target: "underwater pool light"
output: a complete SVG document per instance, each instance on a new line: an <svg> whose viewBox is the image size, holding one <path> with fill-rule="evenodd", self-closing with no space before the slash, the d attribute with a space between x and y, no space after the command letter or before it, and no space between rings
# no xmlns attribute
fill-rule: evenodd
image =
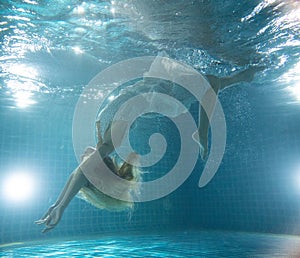
<svg viewBox="0 0 300 258"><path fill-rule="evenodd" d="M29 173L23 172L14 172L7 176L3 181L3 188L2 186L3 193L3 197L8 201L17 202L29 200L32 196L34 192L34 186L35 186L33 177Z"/></svg>

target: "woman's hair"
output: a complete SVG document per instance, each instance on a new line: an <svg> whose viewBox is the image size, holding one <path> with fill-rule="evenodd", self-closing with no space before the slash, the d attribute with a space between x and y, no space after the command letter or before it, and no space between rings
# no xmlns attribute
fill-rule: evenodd
<svg viewBox="0 0 300 258"><path fill-rule="evenodd" d="M139 192L138 184L133 183L141 181L141 172L137 165L139 157L136 153L132 152L124 162L120 164L113 158L107 156L103 160L109 169L114 173L123 179L130 181L133 184L129 184L128 191L124 193L124 197L128 200L132 200L134 196L138 196ZM130 208L130 209L134 207L133 201L127 201L119 200L104 194L103 192L99 191L96 187L90 184L86 187L81 188L79 194L79 198L83 199L98 208L117 211L121 211ZM135 165L131 164L134 163Z"/></svg>
<svg viewBox="0 0 300 258"><path fill-rule="evenodd" d="M138 155L134 152L132 152L122 164L120 164L115 160L117 159L112 159L109 157L104 158L104 161L109 168L113 172L120 177L129 181L133 181L137 182L140 181L140 172L137 168L138 159L139 159ZM131 164L133 163L137 164L135 165Z"/></svg>

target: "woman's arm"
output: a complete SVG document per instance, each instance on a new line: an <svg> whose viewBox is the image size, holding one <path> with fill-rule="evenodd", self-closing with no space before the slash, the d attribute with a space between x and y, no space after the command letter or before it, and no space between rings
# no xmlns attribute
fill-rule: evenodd
<svg viewBox="0 0 300 258"><path fill-rule="evenodd" d="M54 228L59 222L62 216L64 211L74 197L79 191L83 187L88 186L89 182L86 177L83 173L81 169L81 165L89 162L89 157L83 159L79 166L73 171L69 177L67 182L55 203L51 206L43 217L39 220L34 223L39 224L45 224L45 228L42 232L44 233ZM99 146L98 151L102 153L107 153L108 149L106 145Z"/></svg>
<svg viewBox="0 0 300 258"><path fill-rule="evenodd" d="M54 228L59 222L62 216L65 209L73 198L79 191L82 187L87 186L89 183L79 167L70 175L70 176L67 182L57 200L48 210L44 216L39 220L34 223L39 224L45 224L45 228L42 232L44 233Z"/></svg>
<svg viewBox="0 0 300 258"><path fill-rule="evenodd" d="M69 204L70 202L83 186L88 186L89 182L84 174L81 169L82 165L93 161L90 160L89 157L84 157L83 161L80 164L72 173L69 178L61 193L55 203L51 206L43 217L39 220L34 223L39 224L45 224L45 228L43 231L43 233L48 231L54 228L59 222L62 216L65 209ZM100 129L100 122L97 121L96 124L98 139L97 150L101 156L103 158L109 155L114 149L120 145L126 131L127 127L127 123L123 121L117 121L110 124L104 135L104 139L102 139ZM116 134L116 136L113 143L111 136L112 133Z"/></svg>

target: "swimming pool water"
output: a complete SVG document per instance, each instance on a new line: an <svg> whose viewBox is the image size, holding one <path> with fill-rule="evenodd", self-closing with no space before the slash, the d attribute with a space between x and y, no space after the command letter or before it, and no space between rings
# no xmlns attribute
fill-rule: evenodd
<svg viewBox="0 0 300 258"><path fill-rule="evenodd" d="M58 240L49 242L39 242L25 243L13 246L2 248L1 257L217 257L222 257L226 258L235 257L247 257L251 258L258 257L264 258L281 257L299 257L300 253L300 238L292 236L248 233L238 232L206 231L186 231L184 232L172 232L159 234L129 235L97 236L87 239Z"/></svg>
<svg viewBox="0 0 300 258"><path fill-rule="evenodd" d="M0 188L0 243L25 242L21 245L1 247L1 255L15 257L103 255L154 256L168 256L183 255L226 257L280 257L297 251L298 238L294 237L240 233L195 231L191 233L186 229L202 229L278 233L283 234L300 234L300 87L300 11L299 1L291 0L214 0L138 0L100 0L96 1L80 0L7 0L0 2ZM145 203L138 203L131 213L115 213L99 210L78 199L72 201L58 226L46 235L41 234L41 228L33 225L54 201L72 171L78 164L74 152L72 138L72 121L77 102L83 90L95 75L119 61L142 56L156 56L164 52L173 59L185 63L204 75L228 76L251 67L263 67L263 71L256 74L251 82L239 83L221 92L219 98L225 113L227 142L223 160L214 179L204 188L199 188L197 184L206 163L199 158L192 174L175 192L161 199ZM150 151L149 142L150 136L155 133L162 133L168 143L166 154L154 167L144 169L144 181L160 177L176 163L179 149L179 131L169 130L174 127L170 120L156 117L147 124L147 117L135 127L140 137L134 137L133 147L143 155ZM13 201L2 192L9 176L23 172L33 181L32 194L26 201ZM150 234L154 230L170 230L181 229L180 233ZM66 240L69 236L98 235L94 238ZM192 103L190 111L198 119L198 103ZM20 188L14 185L8 188L13 195ZM178 100L182 100L185 93L177 88ZM42 238L46 241L37 243L27 242ZM100 93L104 96L107 92L104 86ZM143 235L133 235L129 232L139 232ZM58 240L61 235L65 240Z"/></svg>

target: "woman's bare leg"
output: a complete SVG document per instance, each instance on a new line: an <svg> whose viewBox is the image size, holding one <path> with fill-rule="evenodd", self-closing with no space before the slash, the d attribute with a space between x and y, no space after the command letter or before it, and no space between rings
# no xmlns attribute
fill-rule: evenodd
<svg viewBox="0 0 300 258"><path fill-rule="evenodd" d="M250 82L253 80L254 76L257 72L262 71L266 68L265 67L259 66L252 66L245 70L231 76L225 77L220 78L220 89L223 89L231 86L237 83L244 82Z"/></svg>
<svg viewBox="0 0 300 258"><path fill-rule="evenodd" d="M198 129L198 131L199 137L198 142L200 146L200 155L202 159L202 160L206 160L206 159L208 155L208 140L209 124L209 120L207 115L204 109L201 106L200 119L200 125Z"/></svg>
<svg viewBox="0 0 300 258"><path fill-rule="evenodd" d="M208 110L209 114L207 115L206 111L201 107L199 118L199 125L198 129L199 139L195 136L196 132L193 136L194 140L199 143L200 147L200 154L202 159L205 160L208 155L208 136L210 123L209 118L213 113L216 101L216 97L219 91L240 82L251 82L256 72L262 71L266 68L262 67L251 67L243 71L232 76L219 78L215 76L211 75L207 75L206 77L215 93L215 97L209 90L203 98L205 100L209 95L209 102L206 106Z"/></svg>
<svg viewBox="0 0 300 258"><path fill-rule="evenodd" d="M198 132L194 132L193 139L199 144L200 148L200 155L203 161L204 159L205 161L208 155L208 137L210 121L209 122L209 117L211 117L214 111L216 101L216 97L219 91L221 85L220 83L220 79L217 77L208 74L207 78L213 90L209 89L205 94L203 98L203 101L208 101L206 102L205 102L206 110L204 110L202 106L200 109L199 116L199 123Z"/></svg>

